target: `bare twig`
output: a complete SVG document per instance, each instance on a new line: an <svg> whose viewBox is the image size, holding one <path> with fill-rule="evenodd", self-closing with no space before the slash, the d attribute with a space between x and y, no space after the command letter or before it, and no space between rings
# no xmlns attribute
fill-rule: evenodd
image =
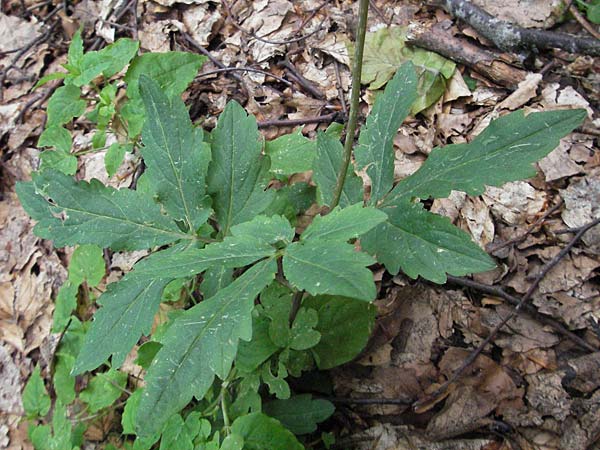
<svg viewBox="0 0 600 450"><path fill-rule="evenodd" d="M489 334L475 350L466 358L458 369L434 392L425 398L418 401L413 404L413 409L418 410L423 405L444 393L450 385L457 381L468 367L472 364L483 351L488 344L490 344L502 328L511 320L518 315L520 311L533 295L540 283L551 269L555 267L570 251L583 235L590 229L600 223L600 218L597 218L580 229L568 244L542 268L525 294L510 314L507 315L497 326L493 328Z"/></svg>
<svg viewBox="0 0 600 450"><path fill-rule="evenodd" d="M264 128L272 126L276 126L280 127L287 126L295 126L313 123L330 123L334 121L340 115L336 112L330 114L314 117L310 117L298 119L280 119L270 120L258 122L258 128Z"/></svg>
<svg viewBox="0 0 600 450"><path fill-rule="evenodd" d="M595 38L600 40L600 34L583 16L579 11L577 7L573 5L569 6L569 11L587 32L591 34Z"/></svg>
<svg viewBox="0 0 600 450"><path fill-rule="evenodd" d="M345 99L345 95L343 89L341 75L338 61L334 61L334 65L336 77L337 86L338 94L342 109L344 116L347 116L348 111L347 108Z"/></svg>
<svg viewBox="0 0 600 450"><path fill-rule="evenodd" d="M116 10L112 9L104 20L110 20L111 16L114 16L113 22L117 22L130 10L131 6L136 0L132 0L124 2L121 7ZM97 37L92 44L89 49L90 51L97 50L103 42L103 37Z"/></svg>
<svg viewBox="0 0 600 450"><path fill-rule="evenodd" d="M550 327L586 351L595 352L600 350L566 328L555 320L540 313L533 305L526 304L521 308L541 323ZM448 275L447 277L449 282L461 286L470 288L480 292L504 299L516 307L522 300L508 293L500 287L483 284L470 279Z"/></svg>
<svg viewBox="0 0 600 450"><path fill-rule="evenodd" d="M341 404L346 404L353 405L351 404L364 405L410 405L413 401L410 399L406 399L398 398L394 399L390 398L351 398L331 397L326 399L334 403Z"/></svg>
<svg viewBox="0 0 600 450"><path fill-rule="evenodd" d="M318 99L324 99L325 95L301 74L291 62L286 58L277 64L284 67L288 70L288 75L292 76L302 88L304 90L313 96Z"/></svg>
<svg viewBox="0 0 600 450"><path fill-rule="evenodd" d="M33 98L26 103L21 110L15 120L15 123L18 124L22 123L25 116L32 108L36 103L42 104L49 98L60 85L59 83L55 83L54 85L50 87L43 93Z"/></svg>
<svg viewBox="0 0 600 450"><path fill-rule="evenodd" d="M205 56L216 66L221 69L227 68L227 66L213 56L209 51L204 48L193 39L189 34L185 32L181 32L181 35L188 44L194 49ZM230 71L229 76L237 80L246 92L248 90L242 77L235 73Z"/></svg>
<svg viewBox="0 0 600 450"><path fill-rule="evenodd" d="M291 82L273 74L269 72L258 69L246 67L226 67L204 72L196 76L197 79L216 74L221 73L236 71L249 72L257 73L265 75L275 79L291 87L293 86Z"/></svg>
<svg viewBox="0 0 600 450"><path fill-rule="evenodd" d="M495 245L489 245L486 250L490 253L493 253L509 245L519 243L526 239L535 229L542 225L545 220L562 206L563 202L562 198L559 198L559 201L553 206L549 209L539 218L532 224L528 228L526 232L521 235L504 242L499 243Z"/></svg>
<svg viewBox="0 0 600 450"><path fill-rule="evenodd" d="M36 45L44 42L49 39L52 33L58 24L58 22L54 22L45 33L37 37L23 47L17 54L13 59L9 65L0 73L0 102L4 101L3 100L3 93L4 83L8 74L10 70L16 68L16 65L20 59L22 57L30 50Z"/></svg>
<svg viewBox="0 0 600 450"><path fill-rule="evenodd" d="M323 19L315 30L305 35L294 38L288 40L280 41L271 40L267 39L263 36L258 36L253 32L242 27L236 19L233 14L227 1L223 0L221 1L226 10L227 16L234 27L243 33L261 42L273 45L286 45L304 40L316 34L321 30L321 26L325 19ZM327 2L323 2L319 7L315 9L311 15L312 18Z"/></svg>
<svg viewBox="0 0 600 450"><path fill-rule="evenodd" d="M292 303L289 316L289 323L290 327L292 326L296 317L301 306L302 300L304 293L305 292L301 290L295 292L292 299Z"/></svg>
<svg viewBox="0 0 600 450"><path fill-rule="evenodd" d="M495 18L479 7L466 0L435 0L436 4L443 6L445 10L455 17L466 22L479 33L491 41L499 48L505 51L521 52L525 50L541 50L557 48L573 53L585 54L595 56L600 56L600 40L592 38L581 37L568 34L544 30L523 28L511 23Z"/></svg>
<svg viewBox="0 0 600 450"><path fill-rule="evenodd" d="M407 35L407 43L438 53L458 63L470 67L495 83L513 90L517 88L519 83L526 78L527 72L503 61L501 54L482 48L465 39L457 38L448 28L449 22L440 22L432 27L426 28L414 26Z"/></svg>

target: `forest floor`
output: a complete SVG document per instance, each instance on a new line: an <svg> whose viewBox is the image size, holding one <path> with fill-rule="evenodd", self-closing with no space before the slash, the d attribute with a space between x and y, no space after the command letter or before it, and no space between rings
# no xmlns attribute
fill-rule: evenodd
<svg viewBox="0 0 600 450"><path fill-rule="evenodd" d="M396 136L396 180L415 172L434 147L471 141L493 118L523 107L527 112L563 108L585 108L589 115L584 125L560 141L560 146L540 162L536 178L489 189L475 198L454 192L448 199L432 201L431 210L448 216L496 259L497 270L438 285L376 270L378 319L373 336L362 357L331 372L338 409L325 426L337 435L336 448L382 449L599 449L600 427L600 227L591 228L541 281L530 301L492 340L460 377L444 384L527 292L542 268L570 242L578 228L600 217L600 161L599 140L600 58L558 50L500 52L491 42L440 8L413 1L372 0L362 100L363 119L371 106L376 92L404 60L414 57L405 41L406 35L431 47L457 39L453 52L458 64L425 63L431 82L424 90L426 107L405 121ZM211 55L184 97L193 119L211 129L227 100L234 98L258 119L265 139L273 139L303 124L303 133L310 137L333 121L343 121L347 113L350 83L348 41L352 41L358 2L347 0L270 0L225 2L209 0L85 0L72 2L25 0L3 0L0 15L0 420L0 449L30 449L20 393L37 363L48 381L52 355L59 336L50 332L56 293L66 278L71 249L57 249L31 232L34 224L21 207L13 189L17 181L30 179L40 160L36 142L44 126L46 101L61 81L53 81L34 91L36 80L65 64L69 41L79 26L83 26L86 49L99 49L119 36L140 39L142 51L183 50ZM478 2L495 16L528 27L541 27L589 37L580 17L561 15L551 1ZM106 443L120 444L120 410L96 417L86 433L86 449L104 449ZM103 151L83 153L78 159L78 179L107 181ZM101 290L143 254L114 254ZM119 187L129 186L140 158L132 155L109 183ZM81 128L74 137L74 151L88 148L93 134ZM492 56L499 70L484 67L480 56L467 55L472 48ZM257 71L216 71L229 67L250 68ZM599 26L583 22L597 33Z"/></svg>

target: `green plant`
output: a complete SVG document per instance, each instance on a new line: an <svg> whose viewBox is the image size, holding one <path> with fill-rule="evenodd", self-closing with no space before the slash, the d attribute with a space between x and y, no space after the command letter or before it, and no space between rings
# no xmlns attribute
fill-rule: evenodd
<svg viewBox="0 0 600 450"><path fill-rule="evenodd" d="M576 0L578 7L586 13L587 19L591 22L595 24L600 24L600 0L590 0L589 2L585 2L581 0Z"/></svg>
<svg viewBox="0 0 600 450"><path fill-rule="evenodd" d="M453 189L479 195L485 187L535 175L532 163L549 153L560 139L583 121L584 110L510 114L495 121L472 142L434 150L420 170L394 186L393 137L417 98L417 76L410 61L398 70L376 102L354 148L355 166L350 161L352 134L344 153L337 125L309 140L299 133L263 143L254 118L231 100L210 134L193 125L180 95L203 62L202 57L181 53L135 55L138 43L123 39L99 52L83 53L81 39L76 34L70 49L64 84L49 101L47 126L39 145L53 148L42 153L42 166L30 182L19 183L16 190L25 209L37 223L34 232L59 246L78 245L69 268L69 277L57 300L54 329L65 333L57 353L53 382L57 397L52 425L31 425L30 436L37 449L69 449L81 445L85 421L77 420L74 429L67 417L69 403L78 420L100 413L127 393L122 419L123 434L137 437L123 448L148 449L160 440L160 449L302 449L298 436L311 433L334 412L332 403L306 394L294 395L286 379L317 369L328 369L352 360L365 346L375 319L376 288L369 266L379 261L390 271L443 283L447 274L460 275L493 269L493 260L447 219L429 212L418 199L446 197ZM97 130L90 150L102 150L108 137L116 140L107 150L107 172L114 174L125 151L140 151L146 167L134 190L109 188L97 180L76 182L71 176L78 166L65 125L85 113ZM72 310L92 307L93 293L105 270L100 248L121 251L151 249L121 280L110 284L97 301L100 306L91 323L79 322ZM128 395L126 375L118 369L142 336L149 336L138 349L137 363L146 370L145 386ZM26 411L31 419L48 414L50 402L37 369L28 385ZM299 236L294 227L296 218L315 202L329 209L326 215L317 215ZM173 304L169 317L152 327L161 301ZM84 391L76 394L74 376L94 371ZM311 169L313 184L289 182L294 173ZM372 182L366 199L362 182L354 170L364 170ZM128 64L125 87L112 78ZM268 188L271 179L277 178L282 188ZM354 87L354 112L358 101L358 87Z"/></svg>

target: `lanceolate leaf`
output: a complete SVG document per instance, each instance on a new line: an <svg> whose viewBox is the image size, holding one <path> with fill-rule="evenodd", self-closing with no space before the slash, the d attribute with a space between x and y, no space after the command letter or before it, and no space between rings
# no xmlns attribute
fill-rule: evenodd
<svg viewBox="0 0 600 450"><path fill-rule="evenodd" d="M56 247L79 244L93 244L118 250L136 250L169 243L181 239L192 239L192 236L182 233L173 221L161 214L160 207L154 203L152 199L135 191L126 189L116 190L94 179L89 183L83 181L77 182L72 178L54 170L46 170L34 175L33 183L21 183L16 187L21 203L31 217L38 221L34 231L41 237L54 240Z"/></svg>
<svg viewBox="0 0 600 450"><path fill-rule="evenodd" d="M163 289L170 280L169 278L151 279L136 277L132 272L119 281L109 285L107 291L99 298L98 303L103 306L96 312L90 329L86 335L84 343L73 368L73 374L78 374L94 369L106 361L112 355L112 364L115 368L121 365L129 352L139 339L142 334L149 334L152 325L152 321L160 303Z"/></svg>
<svg viewBox="0 0 600 450"><path fill-rule="evenodd" d="M228 234L230 227L248 220L263 211L269 204L273 196L264 192L268 168L263 162L261 156L261 144L255 117L247 115L243 108L235 101L230 101L219 118L217 126L212 133L212 160L209 167L208 185L210 193L214 195L214 205L217 217L224 234Z"/></svg>
<svg viewBox="0 0 600 450"><path fill-rule="evenodd" d="M493 121L487 128L470 143L449 145L441 149L434 149L426 161L417 172L400 182L384 200L385 205L397 204L400 199L408 200L412 197L425 198L431 197L438 198L447 197L452 190L464 191L472 195L482 194L486 185L499 186L506 182L528 178L534 176L536 172L532 164L550 153L558 144L560 139L581 124L586 115L585 110L559 110L546 112L533 113L525 117L522 111L517 111Z"/></svg>
<svg viewBox="0 0 600 450"><path fill-rule="evenodd" d="M179 278L191 276L200 273L210 267L221 266L228 268L241 267L252 263L262 258L270 256L275 252L274 248L262 241L251 236L230 236L221 242L210 244L202 249L189 248L180 252L161 252L153 254L136 265L133 273L138 277L142 277L147 279L160 277Z"/></svg>
<svg viewBox="0 0 600 450"><path fill-rule="evenodd" d="M417 96L417 77L413 66L410 62L402 65L393 78L388 84L383 94L378 97L365 125L361 130L359 138L359 144L355 151L356 162L359 169L366 168L367 173L371 180L371 193L369 203L374 204L390 191L393 185L395 152L393 146L393 140L400 126L410 111L411 107Z"/></svg>
<svg viewBox="0 0 600 450"><path fill-rule="evenodd" d="M384 264L390 273L395 274L401 269L409 276L413 278L420 276L436 283L445 283L447 273L457 276L490 270L495 267L493 260L478 246L473 242L468 234L455 226L446 218L426 211L420 203L401 202L396 206L383 209L388 215L388 220L361 237L361 245L364 250L376 256L379 261Z"/></svg>
<svg viewBox="0 0 600 450"><path fill-rule="evenodd" d="M250 221L242 223L231 228L231 232L233 236L251 236L270 244L274 244L280 241L286 243L290 243L293 239L295 235L295 230L285 217L277 215L269 217L262 215L256 217Z"/></svg>
<svg viewBox="0 0 600 450"><path fill-rule="evenodd" d="M312 223L308 226L302 235L302 239L317 239L346 241L352 238L355 238L365 233L377 225L385 221L387 217L385 213L380 210L370 207L363 207L362 202L343 209L337 207L325 216L315 216Z"/></svg>
<svg viewBox="0 0 600 450"><path fill-rule="evenodd" d="M317 185L317 195L319 204L326 205L330 205L333 199L334 192L337 181L338 175L342 165L343 155L343 147L338 138L330 134L320 132L317 136L317 155L313 163L313 180ZM344 207L359 202L363 200L363 187L362 180L354 173L352 165L350 164L340 199L339 206Z"/></svg>
<svg viewBox="0 0 600 450"><path fill-rule="evenodd" d="M165 251L155 253L137 264L132 272L118 282L110 284L108 289L97 302L104 306L97 311L75 366L74 373L80 373L97 367L113 355L112 362L114 367L120 366L131 349L143 334L148 334L152 325L152 321L160 303L164 288L171 280L197 274L212 266L242 267L264 257L271 256L275 250L264 242L248 236L230 237L221 242L209 245L202 249L189 248L182 251L174 247Z"/></svg>
<svg viewBox="0 0 600 450"><path fill-rule="evenodd" d="M202 302L187 311L172 324L162 340L163 346L155 358L146 376L146 386L140 405L136 420L139 436L149 436L161 430L166 420L173 414L181 410L193 397L202 398L211 385L215 375L223 379L227 376L236 353L239 339L250 340L252 333L252 319L251 314L255 298L261 290L271 282L277 270L277 263L272 259L256 264L235 281L211 298Z"/></svg>
<svg viewBox="0 0 600 450"><path fill-rule="evenodd" d="M189 229L194 231L207 220L210 213L208 206L210 200L205 194L205 178L210 158L210 148L203 140L202 129L193 127L184 103L179 97L169 99L155 82L144 75L140 79L140 90L145 105L147 118L142 133L143 144L142 154L147 167L146 173L153 189L169 215L175 219L185 221Z"/></svg>
<svg viewBox="0 0 600 450"><path fill-rule="evenodd" d="M312 295L324 294L335 295L341 295L367 301L373 300L376 295L372 272L364 267L374 263L373 259L364 253L357 252L352 245L339 242L314 239L303 242L296 242L287 247L283 260L283 265L285 276L294 287L305 290Z"/></svg>

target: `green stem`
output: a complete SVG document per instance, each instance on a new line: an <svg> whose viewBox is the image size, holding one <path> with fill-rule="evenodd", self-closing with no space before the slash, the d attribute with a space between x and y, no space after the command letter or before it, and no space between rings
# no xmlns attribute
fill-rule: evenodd
<svg viewBox="0 0 600 450"><path fill-rule="evenodd" d="M227 408L225 396L226 392L226 387L223 387L220 395L221 399L221 406L225 432L226 430L226 434L229 434L230 422L228 413Z"/></svg>
<svg viewBox="0 0 600 450"><path fill-rule="evenodd" d="M295 292L292 300L292 304L289 317L289 324L290 328L292 326L295 319L301 306L302 300L304 293L303 289Z"/></svg>
<svg viewBox="0 0 600 450"><path fill-rule="evenodd" d="M369 0L360 0L359 7L359 19L357 29L357 37L356 41L352 73L352 85L350 105L349 119L346 131L344 150L344 157L341 169L338 175L332 203L330 206L331 209L335 208L339 203L345 180L351 160L355 132L357 123L361 88L361 76L363 60L364 45L366 33L369 2Z"/></svg>

